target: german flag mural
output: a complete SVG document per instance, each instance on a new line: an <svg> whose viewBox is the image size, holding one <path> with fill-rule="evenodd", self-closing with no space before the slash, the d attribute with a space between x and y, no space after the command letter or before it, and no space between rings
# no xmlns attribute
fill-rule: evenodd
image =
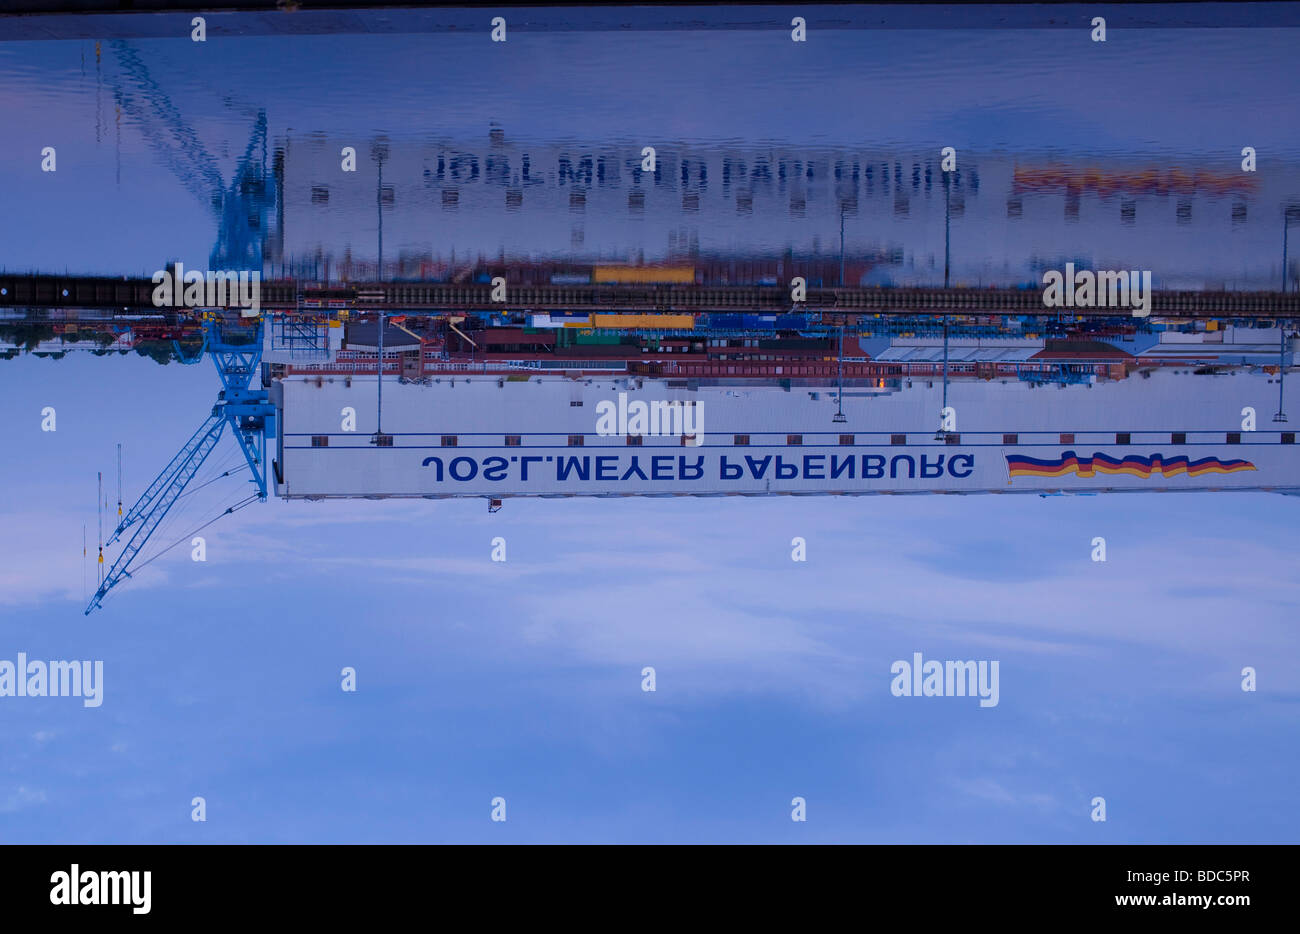
<svg viewBox="0 0 1300 934"><path fill-rule="evenodd" d="M1010 477L1059 477L1073 474L1082 477L1092 477L1101 474L1124 474L1148 479L1154 476L1169 477L1183 475L1198 477L1207 474L1220 474L1257 470L1253 463L1242 459L1222 460L1217 457L1209 457L1193 460L1181 455L1168 457L1156 452L1148 456L1130 455L1118 459L1098 451L1090 457L1081 457L1073 451L1066 451L1058 459L1042 459L1012 454L1006 457Z"/></svg>

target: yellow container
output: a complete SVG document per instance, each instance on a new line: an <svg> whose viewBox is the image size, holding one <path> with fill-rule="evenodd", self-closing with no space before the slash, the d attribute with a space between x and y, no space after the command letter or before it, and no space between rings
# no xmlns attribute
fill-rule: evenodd
<svg viewBox="0 0 1300 934"><path fill-rule="evenodd" d="M693 315L685 314L592 314L591 319L592 328L618 329L667 330L693 329L695 320Z"/></svg>
<svg viewBox="0 0 1300 934"><path fill-rule="evenodd" d="M616 266L597 266L593 268L592 283L618 283L655 284L665 283L678 284L693 284L695 280L695 271L693 267Z"/></svg>

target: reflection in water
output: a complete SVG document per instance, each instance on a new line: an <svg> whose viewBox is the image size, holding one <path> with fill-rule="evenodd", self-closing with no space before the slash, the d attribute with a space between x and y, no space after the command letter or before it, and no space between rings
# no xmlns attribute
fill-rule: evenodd
<svg viewBox="0 0 1300 934"><path fill-rule="evenodd" d="M944 174L938 150L888 151L731 146L719 150L684 141L658 144L654 172L645 172L636 142L518 143L496 128L485 141L387 146L379 198L386 258L382 278L449 279L483 257L590 265L604 261L688 262L719 269L710 282L754 281L727 275L736 262L788 254L839 261L842 223L847 285L919 285L945 282L945 255L951 254L952 284L975 286L1037 282L1043 270L1068 262L1105 268L1121 263L1152 270L1160 288L1272 288L1279 282L1281 204L1295 197L1296 175L1273 173L1263 180L1213 162L1172 166L1163 159L1084 158L1073 161L962 151L959 169ZM374 216L377 192L337 173L338 139L295 141L285 149L281 252L270 259L270 272L313 278L375 279L377 247L356 243L341 256L331 245L328 218Z"/></svg>
<svg viewBox="0 0 1300 934"><path fill-rule="evenodd" d="M482 258L573 263L689 260L704 268L795 255L845 261L847 283L1015 285L1065 261L1103 268L1150 268L1159 288L1272 288L1282 281L1283 209L1300 202L1300 136L1290 120L1255 121L1251 114L1293 112L1299 76L1287 30L1138 29L1126 36L1123 69L1102 45L1060 67L1059 32L989 27L966 32L853 29L824 31L812 56L755 29L699 31L565 31L562 10L555 31L528 32L528 55L485 66L477 36L441 33L425 13L394 13L388 31L405 21L434 35L256 37L226 40L220 63L191 55L188 39L19 42L0 45L0 76L21 94L6 102L5 121L33 146L59 128L64 165L79 168L75 185L48 186L34 199L17 164L2 183L15 223L37 235L12 247L8 268L63 269L102 273L151 271L176 258L192 268L251 268L303 278L456 278ZM87 229L53 232L50 217L85 217ZM956 172L939 172L940 149L955 146ZM1258 151L1258 172L1242 172L1241 149ZM644 74L656 74L652 95L640 85ZM357 170L344 171L350 146Z"/></svg>

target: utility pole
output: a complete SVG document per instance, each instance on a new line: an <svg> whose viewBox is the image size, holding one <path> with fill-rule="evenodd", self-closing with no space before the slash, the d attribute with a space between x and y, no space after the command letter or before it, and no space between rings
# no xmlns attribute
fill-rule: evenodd
<svg viewBox="0 0 1300 934"><path fill-rule="evenodd" d="M942 377L942 399L940 427L935 436L936 440L946 440L947 432L944 426L944 413L948 406L947 402L948 384L948 360L949 340L948 317L945 313L943 317L943 354Z"/></svg>
<svg viewBox="0 0 1300 934"><path fill-rule="evenodd" d="M949 335L948 316L945 315L943 321L943 335L944 339L943 356L943 396L942 401L944 410L948 407L947 402L948 379Z"/></svg>
<svg viewBox="0 0 1300 934"><path fill-rule="evenodd" d="M1286 423L1288 419L1284 411L1283 400L1283 394L1285 363L1286 335L1286 329L1284 325L1280 329L1279 356L1279 399L1278 410L1272 421L1276 423Z"/></svg>
<svg viewBox="0 0 1300 934"><path fill-rule="evenodd" d="M843 423L847 420L842 410L843 382L843 352L844 326L842 323L839 330L838 366L837 381L837 412L833 419L833 423Z"/></svg>
<svg viewBox="0 0 1300 934"><path fill-rule="evenodd" d="M384 333L385 323L382 309L379 313L378 325L379 329L378 346L378 357L377 380L378 393L377 418L377 429L373 442L378 446L382 432L382 391L384 362L383 358L384 346Z"/></svg>

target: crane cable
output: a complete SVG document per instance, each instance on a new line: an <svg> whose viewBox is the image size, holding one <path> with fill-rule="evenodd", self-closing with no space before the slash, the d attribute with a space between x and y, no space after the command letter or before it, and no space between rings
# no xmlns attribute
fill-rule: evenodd
<svg viewBox="0 0 1300 934"><path fill-rule="evenodd" d="M235 454L217 468L229 467L223 473L211 477L198 485L186 490L177 496L174 506L192 494L226 477L239 473L241 469L247 466L239 455ZM158 525L155 534L165 535L179 524L178 519L183 520L182 514L184 510L169 509ZM144 563L149 563L167 550L176 546L172 545L166 549L150 556Z"/></svg>
<svg viewBox="0 0 1300 934"><path fill-rule="evenodd" d="M209 510L203 507L186 509L182 504L189 494L198 492L204 487L210 485L227 476L238 471L232 467L223 474L212 477L192 489L188 489L179 495L158 525L153 534L163 537L168 536L177 526L182 527ZM151 554L140 566L151 562L185 539L181 539L161 551ZM194 500L190 500L186 505L194 504ZM222 511L218 516L225 515ZM186 537L192 537L193 533Z"/></svg>
<svg viewBox="0 0 1300 934"><path fill-rule="evenodd" d="M176 497L173 507L163 521L158 530L164 534L178 524L191 520L185 516L185 508L176 511L175 507L192 495L220 480L237 474L248 467L239 453L236 452L223 463L215 466L215 470L224 472L210 476L196 485L192 484ZM204 475L206 471L200 471L200 475Z"/></svg>
<svg viewBox="0 0 1300 934"><path fill-rule="evenodd" d="M183 498L199 491L217 481L234 474L246 468L247 463L242 463L212 478L192 489L187 490L179 495L177 499Z"/></svg>
<svg viewBox="0 0 1300 934"><path fill-rule="evenodd" d="M226 515L232 514L260 499L259 494L253 494L235 505L228 508L224 511L196 528L159 552L135 568L136 573L149 565L172 549L190 539L196 534L214 523Z"/></svg>

